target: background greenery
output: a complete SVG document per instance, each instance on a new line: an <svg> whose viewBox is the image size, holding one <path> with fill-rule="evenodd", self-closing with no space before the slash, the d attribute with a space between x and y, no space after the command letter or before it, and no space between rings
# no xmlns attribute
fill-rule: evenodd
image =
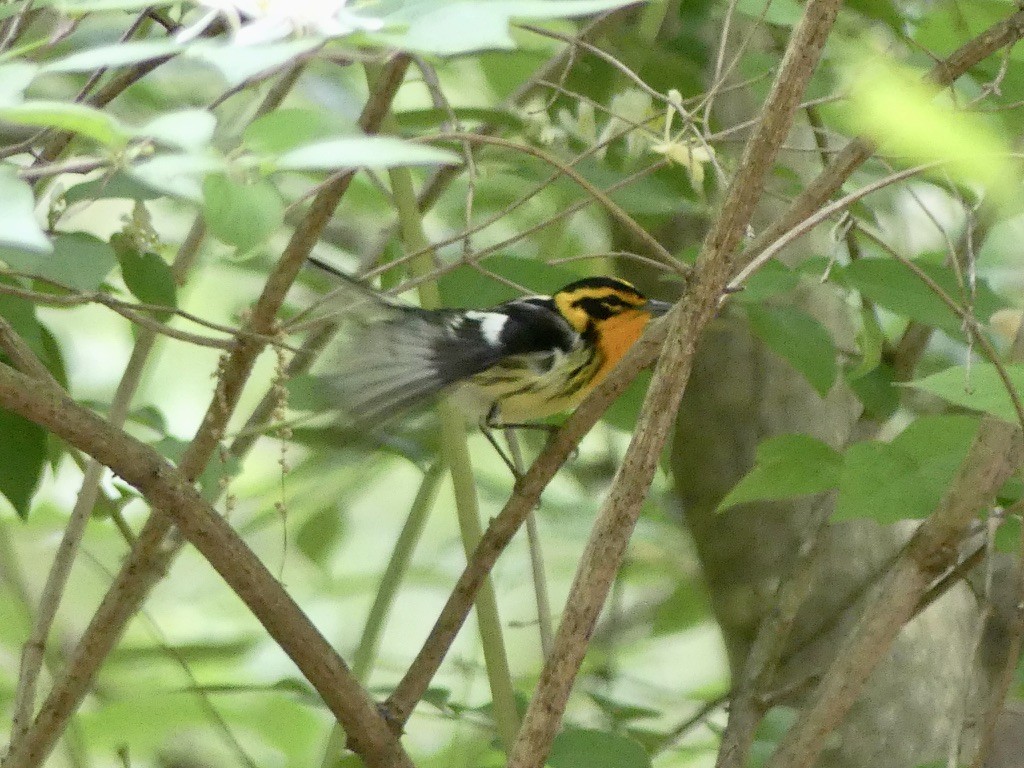
<svg viewBox="0 0 1024 768"><path fill-rule="evenodd" d="M658 298L677 299L684 284L677 264L692 262L803 6L791 0L623 4L591 0L363 3L354 10L383 26L326 41L307 34L238 47L223 17L188 43L174 37L202 13L186 3L11 1L0 9L0 313L76 400L111 418L126 404L125 429L177 462L204 417L220 357L324 181L360 167L313 252L317 258L415 302L433 297L406 291L410 275L436 278L444 306L482 307L528 291L549 292L582 275L621 273ZM878 187L752 274L705 336L677 423L547 763L554 768L714 765L728 697L761 622L777 605L779 585L796 569L809 591L762 696L765 712L749 761L768 757L895 555L949 489L985 414L1016 422L1024 367L995 365L1014 339L1023 284L1018 148L1024 89L1018 49L1000 50L941 92L921 79L934 63L1017 10L1003 0L925 3L861 0L845 4L749 234L749 246L852 135L870 137L878 148L839 194ZM380 700L405 673L466 561L452 492L432 421L370 446L341 431L312 376L281 372L310 331L284 323L277 350L265 350L200 485ZM110 656L48 765L358 765L327 746L333 718L284 653L200 555L185 547ZM1020 479L1011 479L980 517L998 524L963 538L964 567L939 579L822 758L826 766L972 764L987 719L1001 713L990 765L1013 765L1019 670L1004 701L1000 673L1017 665ZM13 721L22 645L40 620L43 585L87 471L85 456L17 415L0 412L0 714ZM418 766L504 765L505 751L476 623L466 624L402 740ZM629 437L644 392L643 376L584 441L545 492L536 517L555 624L596 512ZM149 512L132 487L104 473L48 642L40 698L58 675ZM543 664L527 540L519 535L493 570L503 644L516 697L525 706ZM376 648L366 624L399 533L413 508L430 513L404 567ZM480 435L468 439L481 519L496 515L512 491L512 477ZM360 131L359 115L395 52L414 57L377 138ZM334 286L331 277L311 267L300 272L279 316L295 318ZM269 421L245 422L269 390ZM450 136L464 131L495 138L488 144ZM409 259L423 234L435 248ZM521 436L529 460L543 440ZM152 353L133 356L156 328ZM228 449L255 433L251 451ZM114 394L140 374L134 394ZM668 265L643 232L673 256ZM600 189L623 213L594 199Z"/></svg>

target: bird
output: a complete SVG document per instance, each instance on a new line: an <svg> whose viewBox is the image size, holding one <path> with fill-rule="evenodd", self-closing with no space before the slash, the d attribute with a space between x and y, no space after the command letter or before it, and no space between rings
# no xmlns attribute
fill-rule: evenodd
<svg viewBox="0 0 1024 768"><path fill-rule="evenodd" d="M347 313L352 321L326 378L327 385L354 426L371 428L388 422L437 397L447 394L468 417L489 428L533 423L575 408L606 376L641 335L650 321L671 309L671 303L648 298L632 284L618 277L598 276L579 279L548 295L523 296L485 309L425 309L389 300L358 284L369 301Z"/></svg>

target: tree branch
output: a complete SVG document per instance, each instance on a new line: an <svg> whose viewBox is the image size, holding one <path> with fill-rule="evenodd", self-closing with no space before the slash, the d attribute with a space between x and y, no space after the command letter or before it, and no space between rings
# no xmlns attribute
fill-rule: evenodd
<svg viewBox="0 0 1024 768"><path fill-rule="evenodd" d="M352 747L373 766L412 766L371 699L340 658L279 583L230 526L202 497L182 470L176 469L152 448L131 437L71 400L65 393L54 388L39 388L33 379L0 364L0 402L8 410L41 425L102 463L140 491L151 505L168 516L207 559L297 665L347 730ZM38 765L40 761L27 753L25 740L9 756L10 765L29 764Z"/></svg>
<svg viewBox="0 0 1024 768"><path fill-rule="evenodd" d="M798 612L811 590L813 582L812 575L819 550L821 536L833 508L829 496L824 496L819 499L814 514L810 532L805 540L789 575L779 587L772 602L773 608L763 619L745 660L741 673L729 697L729 716L723 735L715 768L741 768L747 764L757 727L770 705L764 696L783 659L783 654Z"/></svg>
<svg viewBox="0 0 1024 768"><path fill-rule="evenodd" d="M764 189L768 173L792 123L801 96L815 68L840 7L842 0L810 0L791 38L772 89L762 109L761 118L744 149L738 172L729 188L722 209L705 240L697 262L695 283L682 308L670 314L668 335L638 421L636 431L599 514L569 594L550 658L546 664L508 762L509 768L538 768L544 764L594 627L624 553L683 394L701 332L715 315L732 270L733 257Z"/></svg>
<svg viewBox="0 0 1024 768"><path fill-rule="evenodd" d="M540 499L542 492L582 439L598 421L610 405L624 392L638 372L656 359L667 329L666 322L662 321L653 325L631 349L619 364L555 432L528 471L516 481L513 494L498 515L492 519L417 656L385 704L391 721L398 727L404 725L416 704L423 696L472 607L475 595L499 557Z"/></svg>
<svg viewBox="0 0 1024 768"><path fill-rule="evenodd" d="M850 142L833 160L804 190L772 225L760 233L744 251L743 260L749 261L799 223L810 216L836 193L857 168L873 154L875 146L869 139L859 137ZM943 87L949 86L959 77L999 49L1012 44L1024 37L1024 10L1020 10L996 24L961 47L945 59L935 64L927 75L928 81Z"/></svg>
<svg viewBox="0 0 1024 768"><path fill-rule="evenodd" d="M545 487L582 438L600 418L609 405L623 392L639 370L651 364L656 357L667 329L664 321L653 325L620 363L573 413L553 436L527 473L517 482L514 494L490 524L468 565L461 575L418 655L386 703L396 728L403 725L426 690L468 614L480 585L540 497ZM961 48L932 70L935 82L947 85L990 54L1024 36L1024 15L1022 11L997 24ZM852 163L849 159L835 162L819 176L818 185L829 189L824 195L813 196L808 193L805 202L793 205L785 218L787 226L767 229L744 253L742 261L746 261L784 235L787 229L807 217L835 191L867 156Z"/></svg>
<svg viewBox="0 0 1024 768"><path fill-rule="evenodd" d="M169 517L158 512L149 516L132 550L90 622L69 661L65 674L57 681L28 731L13 747L3 764L5 768L26 768L39 764L51 750L71 715L87 693L103 661L117 643L132 616L138 611L152 587L160 580L179 547L166 541L174 526ZM245 330L258 336L272 333L276 315L286 293L349 184L352 172L338 176L321 189L278 263L255 306ZM220 370L215 392L202 423L178 467L183 475L191 480L199 476L215 452L247 378L263 345L251 335L239 339L237 345ZM409 61L398 56L387 65L378 89L372 93L359 122L368 133L376 131L403 79Z"/></svg>
<svg viewBox="0 0 1024 768"><path fill-rule="evenodd" d="M956 555L958 542L980 508L987 503L1020 463L1022 449L1019 431L1011 424L992 418L986 418L952 485L935 512L922 523L895 564L882 581L877 595L867 606L853 633L844 642L801 715L788 732L767 764L768 768L810 768L815 765L828 736L841 722L860 694L868 677L887 652L900 630L913 615L922 595Z"/></svg>
<svg viewBox="0 0 1024 768"><path fill-rule="evenodd" d="M1021 529L1013 579L1014 589L1014 603L1013 620L1010 627L1010 637L1006 650L1006 658L996 678L989 695L989 702L981 722L977 750L969 768L983 768L995 741L998 719L1004 708L1006 700L1014 681L1024 639L1024 525Z"/></svg>

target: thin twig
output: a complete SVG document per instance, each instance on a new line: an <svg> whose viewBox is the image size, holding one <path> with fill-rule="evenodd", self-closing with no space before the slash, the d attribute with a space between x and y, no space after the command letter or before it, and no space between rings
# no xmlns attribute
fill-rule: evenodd
<svg viewBox="0 0 1024 768"><path fill-rule="evenodd" d="M1005 660L989 692L989 702L980 726L977 749L970 768L982 768L994 742L998 719L1003 710L1014 680L1024 642L1024 524L1021 524L1016 563L1013 572L1014 593L1013 606L1013 620L1010 626L1010 636L1005 649Z"/></svg>
<svg viewBox="0 0 1024 768"><path fill-rule="evenodd" d="M0 275L24 277L40 281L69 292L63 295L42 292L0 283L0 293L25 299L44 306L76 307L94 303L104 306L134 323L157 333L200 346L229 350L233 348L237 338L248 338L263 344L272 344L295 353L295 348L283 343L275 336L254 333L244 328L228 326L208 320L192 313L172 306L139 302L126 302L101 291L79 291L49 278L0 268ZM231 338L219 339L200 335L174 328L151 318L142 313L175 315L201 326L227 334Z"/></svg>
<svg viewBox="0 0 1024 768"><path fill-rule="evenodd" d="M812 577L815 566L822 534L832 510L831 498L824 496L819 499L808 526L811 531L803 543L789 575L777 589L775 598L771 602L773 608L763 619L748 653L738 680L729 698L729 718L722 738L715 768L740 768L747 765L757 726L770 705L764 698L783 659L783 653L799 610L810 593L813 583Z"/></svg>
<svg viewBox="0 0 1024 768"><path fill-rule="evenodd" d="M837 213L844 211L855 202L872 193L918 174L938 164L932 163L911 168L890 175L869 184L815 211L780 235L777 239L759 249L752 256L753 246L742 253L741 257L745 262L743 268L731 279L728 287L730 291L739 290L751 276L792 243L812 230L818 225Z"/></svg>
<svg viewBox="0 0 1024 768"><path fill-rule="evenodd" d="M575 170L550 153L528 145L498 137L475 134L450 134L440 133L424 138L430 141L466 141L497 146L536 157L556 168L571 179L606 209L611 216L621 223L668 266L682 272L678 261L659 243L616 203L601 190L590 182Z"/></svg>
<svg viewBox="0 0 1024 768"><path fill-rule="evenodd" d="M875 145L868 139L860 137L850 142L833 160L831 164L806 186L785 212L757 236L746 250L746 260L754 257L819 208L837 192L854 171L874 153ZM926 79L942 87L950 86L954 81L993 53L1020 40L1024 35L1024 10L1018 10L969 41L949 56L931 68Z"/></svg>
<svg viewBox="0 0 1024 768"><path fill-rule="evenodd" d="M470 237L506 217L514 211L526 204L544 189L550 186L562 174L559 170L495 214L451 236L430 244L430 250L434 251ZM590 196L529 229L526 233L531 233L550 225L598 200ZM607 194L623 187L666 165L667 161L661 160L617 182L604 191ZM625 129L588 148L573 158L569 165L576 165L627 133ZM378 267L367 271L364 277L368 279L422 255L423 251L414 251ZM522 231L498 244L488 247L475 254L474 258L479 259L488 254L502 249L526 236ZM487 136L482 132L478 131L474 136Z"/></svg>
<svg viewBox="0 0 1024 768"><path fill-rule="evenodd" d="M962 306L929 276L921 268L917 263L905 257L893 249L881 238L862 225L858 225L858 230L866 235L910 271L955 314L960 318L968 333L981 348L985 355L995 368L1005 390L1010 398L1020 426L1024 429L1024 404L999 355L982 328L980 323L967 307Z"/></svg>
<svg viewBox="0 0 1024 768"><path fill-rule="evenodd" d="M33 5L33 0L24 0L23 6L16 15L7 20L0 32L0 52L5 52L17 41L18 37L25 27L25 23Z"/></svg>
<svg viewBox="0 0 1024 768"><path fill-rule="evenodd" d="M541 538L538 530L536 509L527 516L526 523L527 537L537 613L540 642L543 658L547 659L550 653L554 635L552 621L551 605L544 561ZM504 432L513 466L517 475L522 475L525 466L519 440L514 428L506 428Z"/></svg>

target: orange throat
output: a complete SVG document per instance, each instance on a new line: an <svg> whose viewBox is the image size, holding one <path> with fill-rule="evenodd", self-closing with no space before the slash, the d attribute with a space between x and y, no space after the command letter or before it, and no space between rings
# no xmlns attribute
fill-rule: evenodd
<svg viewBox="0 0 1024 768"><path fill-rule="evenodd" d="M599 326L597 344L601 357L601 364L588 389L592 389L609 373L640 337L651 318L650 313L639 311L627 311L602 321Z"/></svg>

